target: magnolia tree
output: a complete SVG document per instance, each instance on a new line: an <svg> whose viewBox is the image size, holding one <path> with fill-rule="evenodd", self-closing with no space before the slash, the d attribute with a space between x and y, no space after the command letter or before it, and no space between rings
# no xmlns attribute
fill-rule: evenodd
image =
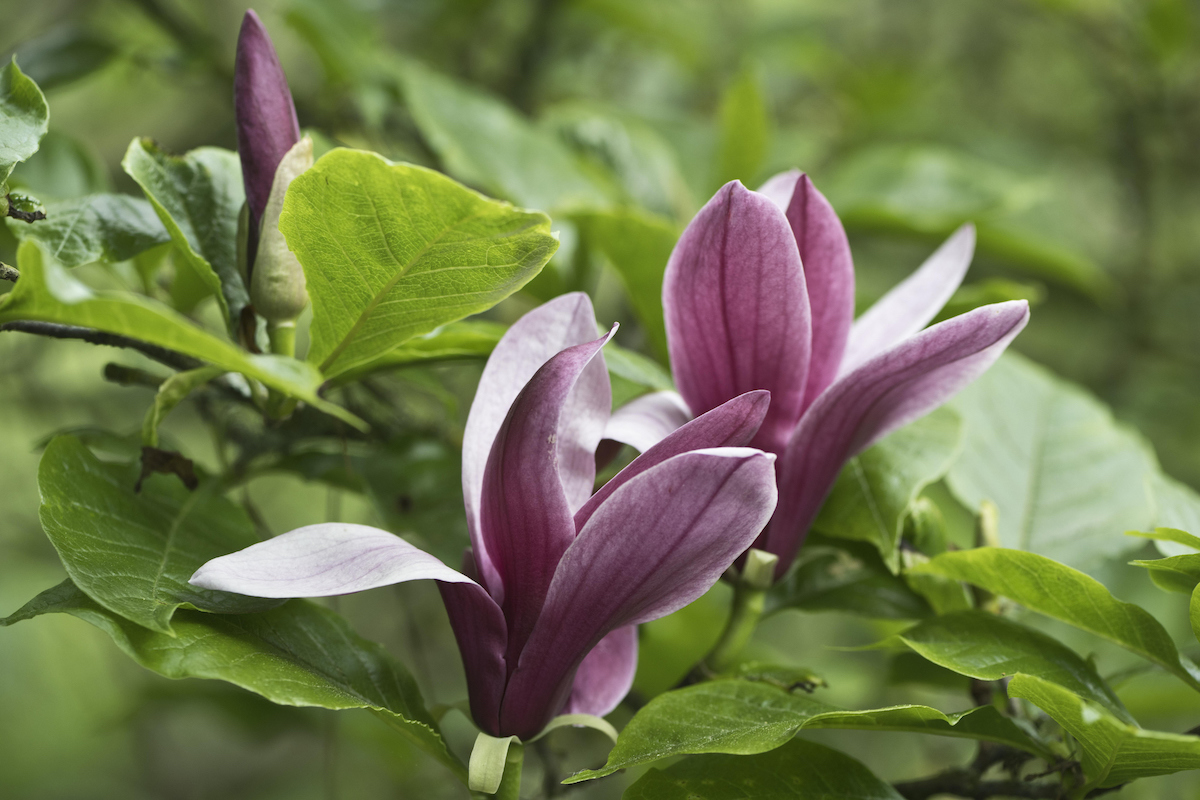
<svg viewBox="0 0 1200 800"><path fill-rule="evenodd" d="M619 347L622 332L579 291L546 298L510 325L470 319L522 290L553 259L560 242L547 215L488 198L435 171L361 150L319 147L301 131L284 74L263 24L249 11L241 27L233 82L238 153L206 146L177 157L143 138L131 142L122 165L146 196L103 194L42 203L5 185L10 226L21 242L0 303L1 329L125 348L172 370L167 377L113 363L109 378L157 388L134 451L96 433L57 436L45 446L39 476L42 524L69 576L0 622L5 625L60 612L96 625L141 666L171 678L222 679L282 705L371 710L470 792L515 799L606 786L628 798L1090 798L1118 790L1135 780L1200 767L1200 739L1190 732L1145 730L1124 706L1111 666L1077 652L1043 629L1046 618L1121 648L1196 692L1200 671L1150 612L1116 599L1065 541L1086 536L1092 557L1115 555L1130 543L1107 498L1132 489L1152 497L1156 515L1136 521L1165 557L1137 562L1166 591L1191 593L1200 581L1200 539L1180 529L1200 518L1198 498L1155 471L1129 476L1113 466L1128 438L1093 400L1015 356L1000 357L1029 321L1028 303L1015 299L940 318L973 259L974 228L959 228L924 264L856 318L854 260L839 215L804 173L784 172L753 192L736 181L724 185L685 227L667 258L635 257L621 269L652 356ZM343 489L373 491L353 474L386 454L396 431L384 396L366 404L356 392L384 372L456 359L485 361L461 436L461 498L440 501L467 524L462 541L440 542L436 531L386 530L330 517L275 536L239 489L264 470L289 470ZM841 708L821 696L838 682L784 659L758 659L754 634L764 620L787 609L833 610L879 620L880 646L965 689L955 709L904 701L878 708ZM414 580L435 580L461 660L467 702L428 707L402 657L360 637L325 599ZM924 777L891 783L801 731L832 728L860 731L879 745L890 731L975 740L975 758ZM0 81L0 178L36 151L49 117L43 94L12 62ZM162 420L185 399L201 408L222 459L215 475L159 440ZM567 726L590 727L613 740L605 762L588 749L568 776L547 743ZM143 291L94 289L71 270L96 261L143 276ZM683 610L666 642L640 627ZM442 79L406 63L402 80L438 86ZM529 745L546 780L521 782ZM478 729L473 741L446 723L461 713ZM639 682L639 648L661 678ZM1015 421L1031 405L1042 420L1037 431ZM1200 632L1200 594L1192 595L1191 617ZM598 215L566 216L580 230ZM216 315L196 312L209 296Z"/></svg>

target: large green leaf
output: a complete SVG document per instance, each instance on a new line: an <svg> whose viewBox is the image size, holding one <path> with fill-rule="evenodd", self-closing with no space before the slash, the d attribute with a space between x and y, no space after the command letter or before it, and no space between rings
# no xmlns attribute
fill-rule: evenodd
<svg viewBox="0 0 1200 800"><path fill-rule="evenodd" d="M661 694L640 710L621 733L604 767L575 774L566 782L576 782L602 777L621 769L678 755L708 753L748 755L769 751L787 742L802 728L830 728L883 731L906 731L996 741L1040 755L1046 751L1011 721L989 705L950 716L928 706L908 705L860 711L843 710L763 682L740 680L719 680Z"/></svg>
<svg viewBox="0 0 1200 800"><path fill-rule="evenodd" d="M173 240L192 267L216 295L232 330L236 331L242 308L249 303L247 287L238 267L237 246L238 217L245 198L239 161L236 153L216 147L201 147L181 156L168 155L150 140L138 138L131 142L122 162L123 168L141 187Z"/></svg>
<svg viewBox="0 0 1200 800"><path fill-rule="evenodd" d="M258 542L252 523L242 509L222 496L218 485L208 480L191 493L174 476L154 475L147 478L139 492L134 490L139 476L137 466L101 462L75 437L63 436L52 441L41 458L38 477L41 522L74 584L103 607L147 628L173 636L171 618L181 605L225 613L240 613L274 607L278 602L193 587L186 581L207 561Z"/></svg>
<svg viewBox="0 0 1200 800"><path fill-rule="evenodd" d="M323 156L314 167L295 179L289 188L279 226L304 268L313 308L312 343L308 358L331 377L375 360L405 341L492 306L522 287L546 264L557 246L547 216L486 198L433 171L412 165L394 164L372 153L338 148Z"/></svg>
<svg viewBox="0 0 1200 800"><path fill-rule="evenodd" d="M800 739L796 739L773 751L756 756L742 757L718 755L690 758L666 770L651 770L623 793L624 800L903 800L895 789L872 774L862 763L834 749Z"/></svg>
<svg viewBox="0 0 1200 800"><path fill-rule="evenodd" d="M408 109L426 141L439 156L447 171L466 183L526 207L555 212L569 209L606 207L611 202L601 185L584 171L580 162L552 132L543 130L498 99L409 61L398 68Z"/></svg>
<svg viewBox="0 0 1200 800"><path fill-rule="evenodd" d="M471 359L486 359L507 329L504 325L480 320L464 320L443 326L428 334L412 338L375 359L340 375L336 383L351 381L372 373L425 363Z"/></svg>
<svg viewBox="0 0 1200 800"><path fill-rule="evenodd" d="M656 354L665 361L667 353L666 333L662 307L662 283L668 259L680 235L679 227L668 221L633 209L624 208L610 211L581 212L571 216L583 232L589 245L598 250L612 264L624 283L632 306Z"/></svg>
<svg viewBox="0 0 1200 800"><path fill-rule="evenodd" d="M944 476L959 452L962 428L958 415L947 409L939 410L895 432L847 463L814 524L816 530L828 536L866 541L875 546L892 572L899 571L899 546L905 518L910 505L925 487Z"/></svg>
<svg viewBox="0 0 1200 800"><path fill-rule="evenodd" d="M1145 730L1116 717L1105 707L1080 697L1054 683L1031 675L1019 674L1010 681L1008 689L1009 696L1026 699L1038 706L1070 733L1080 745L1082 765L1090 787L1112 787L1137 779L1200 768L1200 737Z"/></svg>
<svg viewBox="0 0 1200 800"><path fill-rule="evenodd" d="M148 201L128 195L110 194L96 194L80 198L46 203L46 219L32 223L10 223L10 230L20 239L34 239L40 242L45 252L64 266L71 267L102 260L113 262L129 259L153 247L170 241L170 236Z"/></svg>
<svg viewBox="0 0 1200 800"><path fill-rule="evenodd" d="M985 547L972 550L942 553L926 563L912 568L912 572L936 574L973 584L995 594L1007 597L1029 609L1064 622L1107 639L1161 666L1200 691L1200 668L1179 653L1169 634L1153 616L1139 606L1118 600L1098 581L1078 571L1040 555L1001 548Z"/></svg>
<svg viewBox="0 0 1200 800"><path fill-rule="evenodd" d="M0 627L47 613L69 613L107 632L121 649L142 666L172 679L195 678L222 680L252 691L277 704L342 709L367 708L465 780L466 769L447 749L410 673L378 645L357 636L342 617L313 603L296 599L267 612L233 615L180 610L173 620L174 637L142 627L101 607L68 581L43 593L6 619L0 619Z"/></svg>
<svg viewBox="0 0 1200 800"><path fill-rule="evenodd" d="M45 258L36 242L26 241L18 249L18 261L21 277L11 292L0 298L0 323L21 320L31 320L86 327L105 332L134 338L194 357L233 372L239 372L283 393L300 399L357 427L363 427L360 419L316 395L324 379L314 367L299 360L271 355L252 355L203 329L168 307L141 296L115 292L94 292L69 274L59 264Z"/></svg>
<svg viewBox="0 0 1200 800"><path fill-rule="evenodd" d="M49 112L44 96L34 81L22 73L14 59L0 71L0 188L5 183L15 165L27 159L37 151L41 139L47 131Z"/></svg>
<svg viewBox="0 0 1200 800"><path fill-rule="evenodd" d="M1103 706L1111 713L1131 724L1136 723L1118 698L1090 664L1055 639L1018 623L986 612L966 611L941 616L924 621L898 635L899 639L926 659L960 674L986 681L1003 680L1019 672L1031 674L1065 687L1074 693Z"/></svg>
<svg viewBox="0 0 1200 800"><path fill-rule="evenodd" d="M1129 549L1132 544L1121 532L1148 527L1155 515L1149 487L1158 470L1154 458L1141 437L1113 420L1111 412L1094 398L1017 355L1008 354L952 402L965 424L963 450L946 478L953 492L971 509L987 498L998 506L1000 542L1004 546L1032 551L1084 570Z"/></svg>
<svg viewBox="0 0 1200 800"><path fill-rule="evenodd" d="M913 620L925 618L933 613L929 603L906 583L904 579L892 574L877 558L859 557L867 554L821 546L814 541L806 545L798 565L768 596L771 613L788 608L811 612L838 611L875 619Z"/></svg>

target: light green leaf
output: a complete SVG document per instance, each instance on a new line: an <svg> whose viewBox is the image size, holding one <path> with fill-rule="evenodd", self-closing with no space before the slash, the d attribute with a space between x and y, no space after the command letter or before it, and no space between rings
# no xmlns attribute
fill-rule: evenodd
<svg viewBox="0 0 1200 800"><path fill-rule="evenodd" d="M408 164L394 164L373 153L337 148L321 158L314 167L295 179L289 188L279 226L304 268L313 308L312 343L308 358L331 377L370 362L409 339L488 308L521 288L546 264L557 246L547 216L486 198L433 171Z"/></svg>
<svg viewBox="0 0 1200 800"><path fill-rule="evenodd" d="M834 749L800 739L796 739L769 753L750 757L723 756L719 755L688 759L665 770L651 770L623 793L623 800L903 800L896 790L872 774L864 764Z"/></svg>
<svg viewBox="0 0 1200 800"><path fill-rule="evenodd" d="M141 138L132 140L122 161L122 167L141 187L173 240L194 270L215 293L232 332L236 331L242 308L249 302L245 281L238 268L237 243L238 216L245 199L240 166L236 153L216 147L201 147L181 156L168 155L150 140Z"/></svg>
<svg viewBox="0 0 1200 800"><path fill-rule="evenodd" d="M951 403L963 418L965 433L962 453L946 477L951 490L969 508L976 509L985 498L998 507L1001 545L1035 552L1080 569L1087 569L1130 549L1132 543L1119 532L1149 527L1155 512L1148 488L1158 466L1141 436L1114 421L1109 410L1085 392L1015 354L1007 354Z"/></svg>
<svg viewBox="0 0 1200 800"><path fill-rule="evenodd" d="M46 253L64 266L72 267L97 261L117 262L129 259L151 248L169 241L170 237L151 205L144 199L115 194L98 194L75 199L46 203L46 219L30 224L9 224L10 229L20 240L33 239L39 242Z"/></svg>
<svg viewBox="0 0 1200 800"><path fill-rule="evenodd" d="M1171 528L1184 531L1192 531L1200 533L1200 495L1190 487L1159 472L1151 481L1152 492L1156 507L1156 512L1153 524L1160 528ZM1164 555L1180 555L1200 548L1200 544L1178 543L1171 540L1160 538L1155 544Z"/></svg>
<svg viewBox="0 0 1200 800"><path fill-rule="evenodd" d="M45 258L37 243L26 241L18 249L18 261L21 277L11 292L0 298L0 324L17 320L30 320L80 326L134 338L191 356L233 372L239 372L283 393L301 400L356 427L363 427L362 421L340 407L317 396L323 377L310 365L294 359L271 355L252 355L201 328L168 307L141 296L115 292L94 292L67 273L61 266Z"/></svg>
<svg viewBox="0 0 1200 800"><path fill-rule="evenodd" d="M675 389L671 374L656 362L637 352L620 346L611 342L604 347L605 362L611 376L617 377L648 390L658 391Z"/></svg>
<svg viewBox="0 0 1200 800"><path fill-rule="evenodd" d="M827 728L913 732L996 741L1040 755L1046 750L990 705L950 716L928 706L908 705L860 711L841 710L800 693L792 693L764 682L722 679L661 694L640 710L624 728L604 767L578 773L564 782L571 783L598 778L626 768L684 754L719 753L746 755L761 753L778 748L803 728Z"/></svg>
<svg viewBox="0 0 1200 800"><path fill-rule="evenodd" d="M1169 634L1153 616L1139 606L1118 600L1098 581L1078 571L1040 555L1001 548L985 547L972 550L942 553L927 563L912 568L912 572L937 574L976 585L994 594L1004 596L1032 610L1105 638L1159 665L1200 691L1200 670L1191 661L1180 655Z"/></svg>
<svg viewBox="0 0 1200 800"><path fill-rule="evenodd" d="M720 135L715 188L735 179L753 185L761 170L770 145L771 125L770 115L759 72L751 67L742 70L726 88L721 99L719 114L719 129Z"/></svg>
<svg viewBox="0 0 1200 800"><path fill-rule="evenodd" d="M49 112L44 96L34 81L23 74L14 59L0 71L0 188L4 185L15 165L27 159L37 151L41 139L47 131Z"/></svg>
<svg viewBox="0 0 1200 800"><path fill-rule="evenodd" d="M875 546L891 571L899 572L899 543L908 509L925 487L943 477L950 468L959 452L962 428L958 415L947 409L940 409L890 435L846 464L813 527L827 536L865 541Z"/></svg>
<svg viewBox="0 0 1200 800"><path fill-rule="evenodd" d="M39 518L73 582L100 605L144 627L172 636L171 620L175 610L184 605L218 612L237 613L273 607L277 602L196 588L186 581L207 561L258 542L252 523L242 509L221 496L219 486L205 481L197 491L189 493L175 476L150 476L137 493L138 468L130 465L101 462L75 438L64 436L52 441L41 458L38 479L42 502Z"/></svg>
<svg viewBox="0 0 1200 800"><path fill-rule="evenodd" d="M487 359L507 328L502 324L479 320L464 320L442 326L430 333L412 338L373 360L343 373L334 381L335 385L356 380L373 373L424 363L470 359Z"/></svg>
<svg viewBox="0 0 1200 800"><path fill-rule="evenodd" d="M401 734L449 768L464 783L466 768L448 751L410 673L378 645L357 636L342 617L309 601L293 600L268 612L231 615L179 610L173 621L174 637L143 628L101 607L68 581L43 593L1 623L6 625L46 613L67 613L86 621L109 634L120 649L144 667L171 679L196 678L221 680L242 687L280 705L337 709L369 708Z"/></svg>
<svg viewBox="0 0 1200 800"><path fill-rule="evenodd" d="M585 172L580 162L552 132L541 129L500 100L409 61L397 68L408 108L422 134L450 174L471 185L529 208L555 212L580 208L603 208L611 203L602 186Z"/></svg>
<svg viewBox="0 0 1200 800"><path fill-rule="evenodd" d="M811 612L838 611L874 619L912 620L926 618L933 612L927 601L909 587L905 580L892 574L880 563L856 558L845 551L818 547L808 544L798 567L790 573L784 583L776 587L768 597L771 613L788 608Z"/></svg>
<svg viewBox="0 0 1200 800"><path fill-rule="evenodd" d="M1101 705L1079 697L1059 685L1032 675L1019 674L1010 681L1008 691L1010 696L1029 700L1048 714L1076 739L1081 749L1081 762L1088 781L1087 788L1116 786L1132 780L1200 768L1200 737L1145 730L1119 719Z"/></svg>
<svg viewBox="0 0 1200 800"><path fill-rule="evenodd" d="M152 447L158 447L158 429L165 417L184 399L193 391L224 373L221 367L202 367L197 369L179 372L166 379L159 387L154 400L143 421L142 432L143 444Z"/></svg>
<svg viewBox="0 0 1200 800"><path fill-rule="evenodd" d="M1010 620L982 611L966 611L928 619L899 634L897 638L929 661L963 675L982 680L998 681L1019 673L1028 673L1053 682L1093 702L1098 703L1126 722L1136 723L1121 702L1092 666L1064 645L1051 637Z"/></svg>
<svg viewBox="0 0 1200 800"><path fill-rule="evenodd" d="M1148 569L1154 584L1167 591L1191 594L1200 581L1200 553L1189 553L1180 555L1150 560L1133 560L1130 564Z"/></svg>
<svg viewBox="0 0 1200 800"><path fill-rule="evenodd" d="M575 213L571 218L581 229L589 245L599 251L615 269L625 286L631 304L656 354L665 361L667 353L666 335L662 306L662 285L667 262L680 234L680 229L670 221L633 209Z"/></svg>

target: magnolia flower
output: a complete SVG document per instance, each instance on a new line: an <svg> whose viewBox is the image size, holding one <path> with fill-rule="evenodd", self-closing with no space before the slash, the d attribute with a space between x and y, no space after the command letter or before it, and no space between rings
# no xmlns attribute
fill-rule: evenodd
<svg viewBox="0 0 1200 800"><path fill-rule="evenodd" d="M255 12L249 9L245 14L238 38L234 80L234 94L239 156L241 161L247 206L246 255L251 299L257 312L271 323L288 324L298 316L308 302L304 273L298 261L288 248L278 226L284 198L290 181L313 164L312 139L301 138L293 100L284 74L269 36Z"/></svg>
<svg viewBox="0 0 1200 800"><path fill-rule="evenodd" d="M734 181L721 188L689 224L671 255L664 278L663 301L672 371L680 393L657 393L637 399L614 415L605 436L645 450L685 421L753 388L771 391L771 406L752 445L778 455L779 504L771 523L754 546L778 556L777 579L788 569L845 462L890 432L935 409L989 368L1029 319L1025 300L988 305L925 329L959 286L974 252L974 228L960 227L921 267L855 320L853 263L844 229L832 207L806 176L795 170L772 178L756 193Z"/></svg>
<svg viewBox="0 0 1200 800"><path fill-rule="evenodd" d="M668 614L701 596L751 543L770 517L776 500L772 455L743 447L755 434L770 402L766 392L754 391L736 397L665 436L594 494L595 454L609 415L612 394L600 350L613 332L597 338L591 303L584 294L558 298L527 314L506 333L488 361L469 415L463 443L463 490L472 544L461 574L385 530L335 523L307 526L205 564L190 580L194 585L263 597L304 597L338 595L414 579L436 579L464 661L473 719L489 735L531 738L558 713L607 714L628 693L636 664L636 625Z"/></svg>

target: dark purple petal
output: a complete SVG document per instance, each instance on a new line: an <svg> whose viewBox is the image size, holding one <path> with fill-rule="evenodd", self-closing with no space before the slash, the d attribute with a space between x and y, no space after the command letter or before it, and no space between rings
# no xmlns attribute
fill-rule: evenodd
<svg viewBox="0 0 1200 800"><path fill-rule="evenodd" d="M762 388L771 391L771 408L753 444L780 453L801 412L810 357L811 330L808 297L795 238L785 216L768 197L748 190L736 181L723 186L688 225L672 253L664 276L663 301L672 367L679 390L693 412L704 413L745 392Z"/></svg>
<svg viewBox="0 0 1200 800"><path fill-rule="evenodd" d="M808 407L818 395L833 382L841 363L854 318L855 302L855 276L848 239L838 216L827 200L812 184L807 175L800 175L786 213L799 249L811 312L812 348L805 393L804 408Z"/></svg>
<svg viewBox="0 0 1200 800"><path fill-rule="evenodd" d="M655 619L679 609L704 593L752 542L775 508L774 456L745 448L721 448L687 453L666 460L625 483L596 510L562 558L546 598L544 610L509 680L501 713L501 731L525 738L536 734L565 703L581 661L608 633L621 627Z"/></svg>
<svg viewBox="0 0 1200 800"><path fill-rule="evenodd" d="M782 575L793 560L815 516L846 461L888 433L940 406L990 367L1029 320L1028 304L1023 300L985 306L926 329L872 359L835 382L804 415L780 463L780 506L759 547L780 556L777 575Z"/></svg>
<svg viewBox="0 0 1200 800"><path fill-rule="evenodd" d="M243 19L238 39L234 75L234 96L238 144L246 195L251 217L252 244L249 251L249 264L253 264L258 236L258 224L264 212L279 162L301 136L291 93L271 40L257 14L249 9Z"/></svg>
<svg viewBox="0 0 1200 800"><path fill-rule="evenodd" d="M630 445L640 452L644 452L691 419L692 415L686 404L678 393L671 391L658 391L635 398L613 413L608 422L604 432L604 438Z"/></svg>
<svg viewBox="0 0 1200 800"><path fill-rule="evenodd" d="M537 371L560 350L596 339L597 327L590 299L584 293L572 293L552 300L530 311L508 329L490 356L479 383L464 431L462 476L464 500L472 543L483 584L500 603L503 599L503 590L480 530L479 510L485 469L495 438L516 397ZM599 395L602 403L608 384L602 362L598 374L590 364L585 370L588 381L581 379L580 386ZM587 446L576 439L570 449L574 451ZM572 461L572 465L579 473L587 470ZM596 390L594 383L603 382L603 388ZM590 495L591 479L586 484ZM580 433L590 433L590 427Z"/></svg>
<svg viewBox="0 0 1200 800"><path fill-rule="evenodd" d="M584 659L576 672L570 695L565 706L559 713L566 714L582 713L603 717L612 711L629 692L636 673L638 650L637 625L631 625L614 630L603 638Z"/></svg>
<svg viewBox="0 0 1200 800"><path fill-rule="evenodd" d="M950 237L911 275L883 296L854 323L839 374L845 375L869 359L925 327L938 314L960 285L971 262L975 244L975 231L973 225L965 224Z"/></svg>
<svg viewBox="0 0 1200 800"><path fill-rule="evenodd" d="M597 491L592 497L575 515L575 528L580 531L599 506L624 483L672 457L691 451L721 447L742 447L752 441L768 411L771 396L766 390L755 390L734 398L682 426L643 453Z"/></svg>
<svg viewBox="0 0 1200 800"><path fill-rule="evenodd" d="M507 677L505 654L507 647L507 626L501 609L484 589L476 583L457 583L439 582L438 586L459 648L466 676L472 717L480 728L494 736L500 736L499 714Z"/></svg>
<svg viewBox="0 0 1200 800"><path fill-rule="evenodd" d="M561 556L576 536L571 506L559 476L560 449L557 441L561 418L580 375L614 333L615 328L599 339L563 350L543 365L518 395L497 434L485 469L480 508L480 528L485 545L504 587L503 608L508 625L510 662L524 643L534 625Z"/></svg>

